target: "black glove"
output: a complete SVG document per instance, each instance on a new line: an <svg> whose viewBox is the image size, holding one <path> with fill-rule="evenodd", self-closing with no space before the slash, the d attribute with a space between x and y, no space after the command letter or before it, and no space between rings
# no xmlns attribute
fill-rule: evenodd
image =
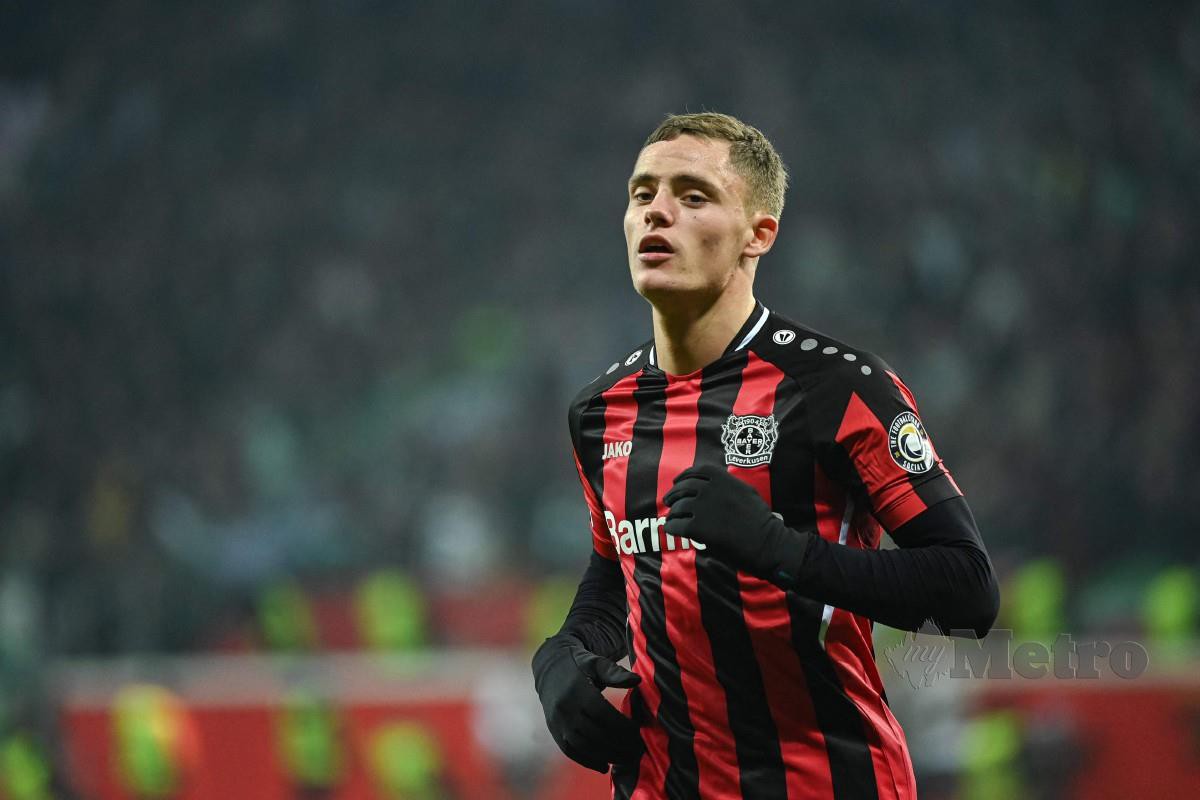
<svg viewBox="0 0 1200 800"><path fill-rule="evenodd" d="M709 554L726 562L735 568L777 584L786 589L794 589L794 578L803 559L811 533L790 529L772 511L755 489L719 466L705 465L689 468L678 475L673 486L664 497L664 503L670 507L664 528L669 535L687 538L707 546Z"/></svg>
<svg viewBox="0 0 1200 800"><path fill-rule="evenodd" d="M640 759L644 747L637 725L614 707L602 694L603 687L631 688L641 682L641 677L619 666L612 661L587 650L579 640L569 634L560 634L545 640L533 657L535 684L551 735L565 755L589 769L606 774L610 763L635 763Z"/></svg>

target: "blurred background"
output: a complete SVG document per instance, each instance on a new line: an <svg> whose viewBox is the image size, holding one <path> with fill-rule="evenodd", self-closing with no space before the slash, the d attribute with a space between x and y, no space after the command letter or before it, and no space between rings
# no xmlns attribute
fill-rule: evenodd
<svg viewBox="0 0 1200 800"><path fill-rule="evenodd" d="M0 798L604 798L606 781L564 761L546 735L526 664L533 645L558 628L591 546L565 425L568 398L649 332L649 310L629 286L621 227L625 181L643 138L667 112L725 110L759 127L775 142L793 177L778 244L759 269L759 296L771 308L884 356L914 390L937 447L969 498L1005 586L1001 623L1022 640L1136 640L1150 653L1150 668L1137 679L945 680L916 689L880 659L926 798L1184 796L1200 788L1200 502L1200 358L1200 4L1180 2L881 2L506 3L238 0L0 3ZM880 648L896 647L899 633L880 630Z"/></svg>

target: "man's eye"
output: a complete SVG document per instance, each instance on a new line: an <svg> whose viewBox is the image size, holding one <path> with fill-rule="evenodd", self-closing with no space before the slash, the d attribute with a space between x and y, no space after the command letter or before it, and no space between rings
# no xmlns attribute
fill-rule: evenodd
<svg viewBox="0 0 1200 800"><path fill-rule="evenodd" d="M704 195L696 193L689 193L682 198L687 202L692 203L702 203L707 201L707 199Z"/></svg>
<svg viewBox="0 0 1200 800"><path fill-rule="evenodd" d="M640 202L649 202L652 198L652 194L646 190L638 190L633 193L632 198Z"/></svg>

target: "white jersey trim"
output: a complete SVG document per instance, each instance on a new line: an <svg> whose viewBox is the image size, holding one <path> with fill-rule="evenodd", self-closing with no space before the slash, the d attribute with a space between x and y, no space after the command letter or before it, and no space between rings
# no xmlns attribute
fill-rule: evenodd
<svg viewBox="0 0 1200 800"><path fill-rule="evenodd" d="M750 341L755 337L762 328L766 321L769 315L769 311L764 305L763 311L759 319L752 329L747 334L738 346L734 350L740 350L747 346Z"/></svg>
<svg viewBox="0 0 1200 800"><path fill-rule="evenodd" d="M822 615L818 638L820 646L825 649L826 636L835 608L829 604L825 604L822 611ZM839 545L845 545L854 509L853 501L847 500L847 504L840 527L838 541Z"/></svg>
<svg viewBox="0 0 1200 800"><path fill-rule="evenodd" d="M734 350L735 352L744 348L758 333L762 328L766 321L769 315L769 310L764 306L763 311L755 325L747 334ZM648 363L652 366L657 366L656 361L656 353L655 346L652 345L648 357Z"/></svg>

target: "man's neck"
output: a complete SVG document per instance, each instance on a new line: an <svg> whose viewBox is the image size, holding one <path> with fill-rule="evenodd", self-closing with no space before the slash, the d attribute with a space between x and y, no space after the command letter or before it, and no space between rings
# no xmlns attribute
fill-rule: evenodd
<svg viewBox="0 0 1200 800"><path fill-rule="evenodd" d="M666 309L655 306L653 312L654 340L658 366L669 375L686 375L701 369L719 358L754 310L756 302L748 287L745 292L724 292L712 304L702 308Z"/></svg>

